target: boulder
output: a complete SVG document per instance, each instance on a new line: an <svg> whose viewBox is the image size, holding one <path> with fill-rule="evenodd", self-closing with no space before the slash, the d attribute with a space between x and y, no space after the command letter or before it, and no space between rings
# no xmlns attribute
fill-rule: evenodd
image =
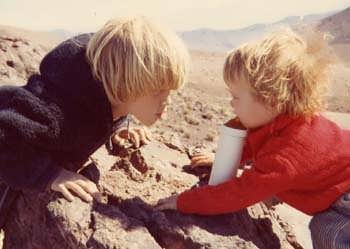
<svg viewBox="0 0 350 249"><path fill-rule="evenodd" d="M66 201L60 194L48 192L44 193L24 192L19 198L11 213L5 228L5 239L4 248L38 249L79 248L145 248L150 249L157 248L176 249L199 248L258 248L263 249L286 248L302 248L295 239L294 234L289 225L285 222L272 210L260 203L238 212L224 215L210 216L188 215L173 211L157 211L153 207L157 200L185 190L206 182L199 182L199 177L186 169L190 161L187 154L177 149L172 149L160 142L154 141L137 149L130 147L116 149L115 155L109 155L103 146L92 155L90 162L80 172L96 182L103 195L102 202L86 203L77 198L72 202Z"/></svg>

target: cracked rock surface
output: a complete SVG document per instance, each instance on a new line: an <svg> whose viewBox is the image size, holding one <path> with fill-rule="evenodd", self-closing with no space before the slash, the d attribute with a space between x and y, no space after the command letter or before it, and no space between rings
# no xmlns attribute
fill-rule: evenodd
<svg viewBox="0 0 350 249"><path fill-rule="evenodd" d="M142 147L138 150L126 149L121 155L108 155L107 151L102 147L92 156L92 162L80 172L97 183L104 197L102 202L86 203L77 198L72 202L68 202L58 194L52 193L26 193L20 197L11 213L10 222L6 225L5 248L37 249L80 248L143 248L152 249L160 248L175 249L198 248L259 248L263 249L286 248L302 248L297 242L288 224L281 220L276 213L260 203L236 213L216 216L206 216L186 215L172 211L158 211L153 208L153 204L159 199L195 186L198 182L199 177L184 170L189 162L188 154L170 148L162 143L155 141Z"/></svg>

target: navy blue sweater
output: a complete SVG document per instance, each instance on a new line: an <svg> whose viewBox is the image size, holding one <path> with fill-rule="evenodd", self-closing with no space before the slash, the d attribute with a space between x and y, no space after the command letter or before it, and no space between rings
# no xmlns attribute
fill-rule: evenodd
<svg viewBox="0 0 350 249"><path fill-rule="evenodd" d="M61 168L76 170L82 165L95 150L106 142L112 133L114 126L111 107L104 90L102 83L94 79L85 56L86 46L92 34L83 34L62 43L44 57L40 65L40 73L32 76L28 80L27 84L21 87L9 86L0 87L0 179L15 189L45 190L48 185L58 174Z"/></svg>

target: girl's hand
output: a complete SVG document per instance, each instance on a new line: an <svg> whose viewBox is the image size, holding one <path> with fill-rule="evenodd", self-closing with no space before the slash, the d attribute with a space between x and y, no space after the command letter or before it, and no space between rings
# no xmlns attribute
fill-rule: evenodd
<svg viewBox="0 0 350 249"><path fill-rule="evenodd" d="M213 153L209 153L203 154L205 153L198 153L200 154L195 154L191 159L191 164L190 164L192 168L199 167L207 166L211 167L213 165L215 154Z"/></svg>
<svg viewBox="0 0 350 249"><path fill-rule="evenodd" d="M155 209L160 210L177 210L177 200L178 194L162 199L161 198L155 206Z"/></svg>
<svg viewBox="0 0 350 249"><path fill-rule="evenodd" d="M60 173L57 178L53 181L50 188L54 191L60 192L69 202L74 200L72 193L76 194L79 197L83 200L87 202L91 202L94 198L98 201L100 201L101 195L97 188L95 184L84 176L77 173L62 169Z"/></svg>
<svg viewBox="0 0 350 249"><path fill-rule="evenodd" d="M215 158L215 154L213 153L209 153L205 154L199 153L201 154L197 154L192 157L190 166L193 168L200 167L212 167ZM238 169L245 169L245 165L244 164L240 164L238 167Z"/></svg>
<svg viewBox="0 0 350 249"><path fill-rule="evenodd" d="M128 132L128 127L122 127L115 132L112 138L112 142L122 147L125 143L127 141L131 142L135 148L139 148L141 145L149 143L151 141L151 137L150 133L147 128L143 127L134 128L130 128Z"/></svg>

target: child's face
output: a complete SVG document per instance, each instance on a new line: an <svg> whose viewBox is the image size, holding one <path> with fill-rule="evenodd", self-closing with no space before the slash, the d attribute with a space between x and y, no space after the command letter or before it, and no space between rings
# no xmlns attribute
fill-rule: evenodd
<svg viewBox="0 0 350 249"><path fill-rule="evenodd" d="M229 89L232 98L230 103L233 108L234 112L239 118L241 122L246 128L250 129L257 128L266 124L273 120L278 114L276 111L257 100L257 98L252 94L252 90L247 79L244 77L239 77L236 81L231 83Z"/></svg>
<svg viewBox="0 0 350 249"><path fill-rule="evenodd" d="M166 116L166 108L169 103L170 105L170 99L169 95L171 90L161 90L153 94L146 95L138 98L134 101L129 104L128 108L128 112L133 115L141 122L145 125L149 126L155 123L159 119L164 119Z"/></svg>

